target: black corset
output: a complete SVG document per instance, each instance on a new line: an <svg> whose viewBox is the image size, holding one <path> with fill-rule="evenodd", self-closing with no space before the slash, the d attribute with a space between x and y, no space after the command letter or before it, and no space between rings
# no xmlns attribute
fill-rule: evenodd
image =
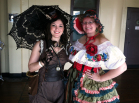
<svg viewBox="0 0 139 103"><path fill-rule="evenodd" d="M62 74L63 70L63 69L59 71L56 70L57 64L53 64L55 65L51 65L47 66L45 74L45 79L43 79L47 82L51 82L58 81L63 79L63 72Z"/></svg>

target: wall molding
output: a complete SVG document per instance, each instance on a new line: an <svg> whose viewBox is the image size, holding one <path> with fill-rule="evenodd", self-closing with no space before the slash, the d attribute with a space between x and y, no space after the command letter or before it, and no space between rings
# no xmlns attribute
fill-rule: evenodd
<svg viewBox="0 0 139 103"><path fill-rule="evenodd" d="M2 73L2 77L7 77L14 78L27 77L25 72L21 72L23 73Z"/></svg>

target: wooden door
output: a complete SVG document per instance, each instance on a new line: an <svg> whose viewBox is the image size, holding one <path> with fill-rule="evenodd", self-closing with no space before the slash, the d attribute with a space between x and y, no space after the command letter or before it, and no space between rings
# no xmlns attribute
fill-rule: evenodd
<svg viewBox="0 0 139 103"><path fill-rule="evenodd" d="M139 70L139 8L130 8L129 6L127 13L127 17L126 28L125 43L124 49L124 53L126 57L126 61L128 68L138 68Z"/></svg>

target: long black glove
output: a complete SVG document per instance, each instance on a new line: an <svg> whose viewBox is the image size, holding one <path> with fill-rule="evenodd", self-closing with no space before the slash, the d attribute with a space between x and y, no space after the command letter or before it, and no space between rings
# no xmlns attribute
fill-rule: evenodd
<svg viewBox="0 0 139 103"><path fill-rule="evenodd" d="M46 57L42 59L42 62L45 64L43 65L48 65L51 60L52 60L53 56L53 51L51 50L49 50L44 53L46 53Z"/></svg>

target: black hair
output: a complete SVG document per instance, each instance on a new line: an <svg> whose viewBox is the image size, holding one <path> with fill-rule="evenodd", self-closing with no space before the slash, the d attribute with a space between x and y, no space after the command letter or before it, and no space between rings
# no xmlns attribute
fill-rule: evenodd
<svg viewBox="0 0 139 103"><path fill-rule="evenodd" d="M66 26L67 21L66 20L63 16L60 16L55 19L49 21L49 23L47 23L46 29L44 31L46 44L50 44L49 43L52 37L52 35L50 31L50 29L51 23L52 23L58 20L59 18L61 20L64 26L64 30L62 35L61 36L60 41L64 46L65 48L68 42L68 35L67 31ZM49 45L46 46L49 47Z"/></svg>

